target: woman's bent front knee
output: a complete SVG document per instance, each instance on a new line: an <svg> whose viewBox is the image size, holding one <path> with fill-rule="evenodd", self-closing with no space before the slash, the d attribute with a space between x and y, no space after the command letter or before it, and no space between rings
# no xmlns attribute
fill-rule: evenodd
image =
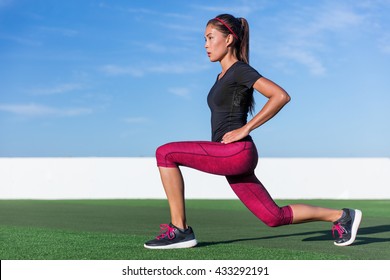
<svg viewBox="0 0 390 280"><path fill-rule="evenodd" d="M174 151L174 143L167 143L157 148L156 150L155 157L156 155L157 166L162 167L177 167L177 164L172 161L171 156Z"/></svg>

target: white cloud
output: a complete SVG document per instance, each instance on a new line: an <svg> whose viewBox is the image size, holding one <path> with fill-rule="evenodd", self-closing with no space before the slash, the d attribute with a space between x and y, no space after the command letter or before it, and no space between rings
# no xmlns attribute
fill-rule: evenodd
<svg viewBox="0 0 390 280"><path fill-rule="evenodd" d="M173 88L169 88L168 91L169 92L173 94L181 97L185 97L186 98L190 96L190 89L183 87L175 87Z"/></svg>
<svg viewBox="0 0 390 280"><path fill-rule="evenodd" d="M29 103L31 104L0 104L0 111L6 112L22 116L29 117L51 116L68 117L88 114L92 114L93 110L89 108L59 108L51 107L39 104Z"/></svg>
<svg viewBox="0 0 390 280"><path fill-rule="evenodd" d="M307 67L308 68L310 73L314 75L319 76L325 74L326 70L320 59L319 59L315 56L307 51L302 49L284 48L284 49L280 51L280 56L281 55Z"/></svg>
<svg viewBox="0 0 390 280"><path fill-rule="evenodd" d="M128 8L116 6L116 7L113 8L116 9L131 13L138 14L156 15L157 13L158 12L150 9L142 8Z"/></svg>
<svg viewBox="0 0 390 280"><path fill-rule="evenodd" d="M31 89L31 93L35 95L50 95L59 94L72 91L80 90L84 88L84 85L77 83L66 83L64 84L60 84L52 87L42 88L37 88Z"/></svg>
<svg viewBox="0 0 390 280"><path fill-rule="evenodd" d="M99 6L101 8L110 9L122 12L125 12L137 15L137 16L142 15L158 17L165 17L183 19L188 19L191 17L189 16L184 14L174 13L164 13L160 12L162 11L145 8L131 8L123 6L106 4L107 3L100 3Z"/></svg>
<svg viewBox="0 0 390 280"><path fill-rule="evenodd" d="M380 51L384 53L385 54L390 54L390 32L389 34L385 34L381 36L383 37L379 39L379 47Z"/></svg>
<svg viewBox="0 0 390 280"><path fill-rule="evenodd" d="M119 8L122 9L124 11L138 15L143 14L148 15L152 15L158 17L166 17L170 18L183 19L187 20L191 19L191 16L190 15L175 13L161 13L161 11L149 9L141 8Z"/></svg>
<svg viewBox="0 0 390 280"><path fill-rule="evenodd" d="M116 76L127 75L135 77L141 77L145 75L144 71L140 69L137 66L137 68L129 66L125 67L116 65L106 65L101 68L101 69L103 72L109 75Z"/></svg>
<svg viewBox="0 0 390 280"><path fill-rule="evenodd" d="M58 34L67 37L73 37L79 34L79 31L73 29L58 27L54 27L42 26L37 28L42 32Z"/></svg>
<svg viewBox="0 0 390 280"><path fill-rule="evenodd" d="M307 38L308 37L315 36L324 32L341 32L345 31L350 32L352 27L357 27L363 22L365 17L349 8L344 7L340 6L335 6L333 5L329 7L327 6L320 8L317 12L309 10L307 15L308 17L307 21L303 22L304 26L298 26L294 31L295 35Z"/></svg>
<svg viewBox="0 0 390 280"><path fill-rule="evenodd" d="M191 5L193 8L215 13L215 15L223 13L228 13L238 17L247 17L247 16L256 12L261 9L265 7L265 2L263 1L240 1L242 2L235 5L231 5L218 6L212 5L209 6L205 5Z"/></svg>
<svg viewBox="0 0 390 280"><path fill-rule="evenodd" d="M210 66L206 64L203 64L186 62L184 63L166 63L148 67L147 70L149 72L159 73L180 74L199 72L209 68Z"/></svg>
<svg viewBox="0 0 390 280"><path fill-rule="evenodd" d="M149 121L148 118L142 117L129 117L124 119L124 121L127 123L134 124L145 123Z"/></svg>
<svg viewBox="0 0 390 280"><path fill-rule="evenodd" d="M205 28L202 26L195 25L191 24L175 23L169 23L163 22L158 24L165 29L171 29L177 31L192 32L196 32L196 33L200 32Z"/></svg>
<svg viewBox="0 0 390 280"><path fill-rule="evenodd" d="M347 42L350 38L354 38L354 33L358 37L362 26L367 17L363 12L359 12L352 6L348 6L338 3L321 3L318 5L312 4L308 6L304 6L299 9L294 10L290 10L288 16L285 14L279 16L284 18L284 22L277 31L280 33L278 40L272 39L270 41L275 43L269 47L278 56L306 67L311 74L316 76L325 75L327 68L325 61L326 54L324 51L332 53L332 50L336 50L337 46Z"/></svg>
<svg viewBox="0 0 390 280"><path fill-rule="evenodd" d="M166 53L172 55L172 56L179 53L189 53L189 52L194 50L193 45L197 42L195 37L195 39L194 40L194 36L177 36L176 39L179 40L187 45L179 44L159 43L155 41L151 42L144 41L144 42L139 41L135 42L131 42L134 47L141 51L147 51L149 56L153 54L153 53L158 54L164 54Z"/></svg>
<svg viewBox="0 0 390 280"><path fill-rule="evenodd" d="M113 76L126 76L141 77L149 73L177 74L184 74L191 73L200 72L209 68L211 66L205 63L204 64L187 62L182 63L162 63L157 65L139 66L135 67L131 66L106 65L100 68L105 74Z"/></svg>
<svg viewBox="0 0 390 280"><path fill-rule="evenodd" d="M155 53L165 53L167 50L168 49L164 46L160 44L154 43L147 43L144 45L142 45L142 47L147 49L147 50L152 52Z"/></svg>
<svg viewBox="0 0 390 280"><path fill-rule="evenodd" d="M9 5L14 1L11 0L0 0L0 8L1 8L5 7Z"/></svg>
<svg viewBox="0 0 390 280"><path fill-rule="evenodd" d="M10 35L0 35L0 39L9 41L14 42L18 44L24 45L32 47L37 47L42 46L42 42L34 39L31 39L27 37Z"/></svg>

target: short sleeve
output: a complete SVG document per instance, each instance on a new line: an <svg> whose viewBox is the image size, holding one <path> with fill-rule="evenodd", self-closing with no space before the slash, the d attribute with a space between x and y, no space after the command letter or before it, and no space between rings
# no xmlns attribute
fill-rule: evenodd
<svg viewBox="0 0 390 280"><path fill-rule="evenodd" d="M239 84L243 85L248 88L252 88L254 83L260 78L263 76L260 74L253 68L249 65L243 62L239 62L236 67L234 75L237 82Z"/></svg>

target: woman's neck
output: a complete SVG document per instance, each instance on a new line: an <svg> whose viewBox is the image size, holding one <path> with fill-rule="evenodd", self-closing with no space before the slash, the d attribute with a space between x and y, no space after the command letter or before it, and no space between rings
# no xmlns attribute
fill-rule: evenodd
<svg viewBox="0 0 390 280"><path fill-rule="evenodd" d="M222 73L229 69L234 63L238 61L238 59L234 56L225 56L220 62L222 69Z"/></svg>
<svg viewBox="0 0 390 280"><path fill-rule="evenodd" d="M238 60L235 56L231 55L226 55L220 62L222 70L219 78L221 78L232 65L238 61Z"/></svg>

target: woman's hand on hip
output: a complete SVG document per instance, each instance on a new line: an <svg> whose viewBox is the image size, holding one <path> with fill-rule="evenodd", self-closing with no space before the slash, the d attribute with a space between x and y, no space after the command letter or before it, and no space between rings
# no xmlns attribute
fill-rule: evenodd
<svg viewBox="0 0 390 280"><path fill-rule="evenodd" d="M238 141L248 136L250 131L244 126L240 128L229 132L224 135L222 139L221 143L227 144Z"/></svg>

